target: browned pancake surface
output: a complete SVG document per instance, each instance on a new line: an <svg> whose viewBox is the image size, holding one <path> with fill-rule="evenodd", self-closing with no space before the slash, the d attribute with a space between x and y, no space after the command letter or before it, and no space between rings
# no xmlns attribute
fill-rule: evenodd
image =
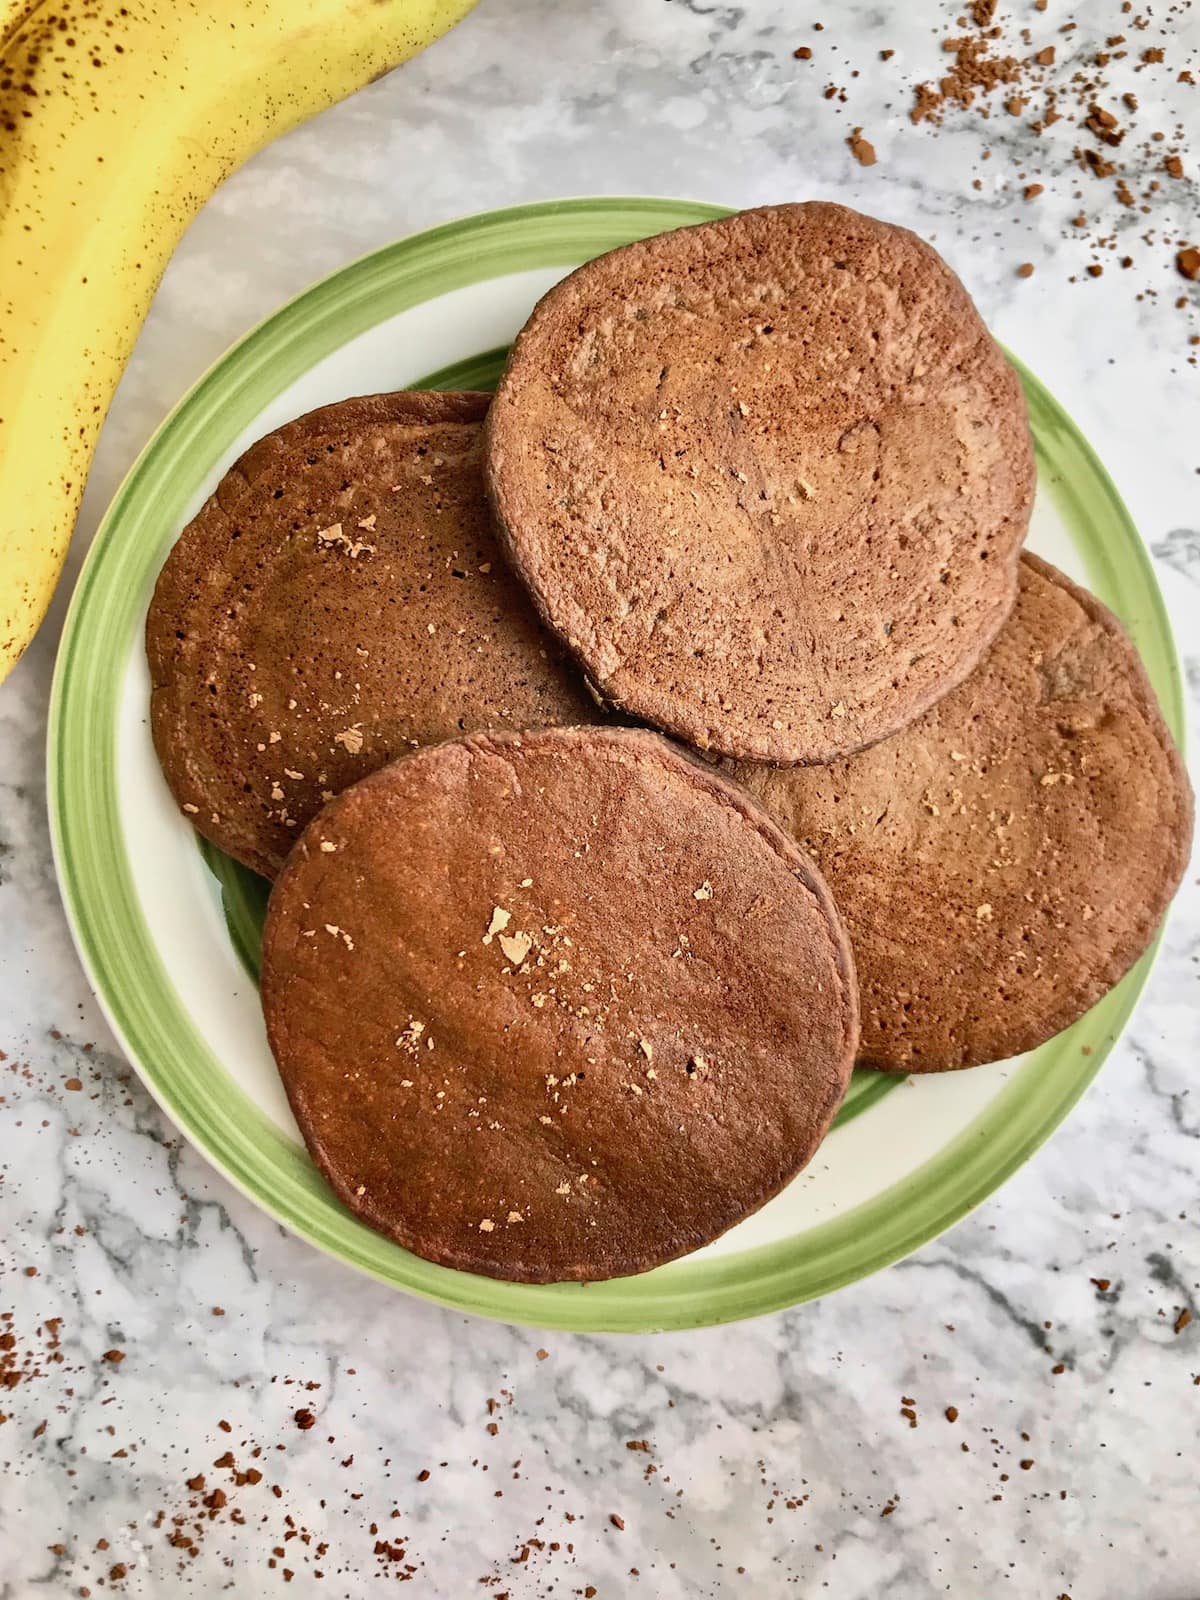
<svg viewBox="0 0 1200 1600"><path fill-rule="evenodd" d="M910 1072L970 1066L1031 1049L1076 1020L1126 972L1153 936L1187 861L1193 806L1186 775L1133 646L1115 616L1046 562L1026 553L1015 612L970 679L897 737L828 768L776 770L741 763L732 771L818 861L845 919L855 951L863 1008L861 1058L868 1064Z"/></svg>
<svg viewBox="0 0 1200 1600"><path fill-rule="evenodd" d="M274 876L298 833L328 797L411 748L465 731L585 721L596 715L594 704L539 620L499 551L481 482L481 424L490 398L483 394L403 392L355 399L316 410L261 440L241 458L176 543L160 575L147 622L154 742L173 793L198 829L225 851L266 876Z"/></svg>
<svg viewBox="0 0 1200 1600"><path fill-rule="evenodd" d="M273 888L263 943L262 995L270 1042L311 1154L342 1200L365 1221L432 1262L515 1280L597 1279L644 1270L704 1244L767 1200L810 1159L843 1095L857 1040L857 998L848 945L825 886L798 848L739 790L656 735L639 730L591 728L463 739L420 751L363 781L331 804L306 832Z"/></svg>
<svg viewBox="0 0 1200 1600"><path fill-rule="evenodd" d="M769 207L634 243L583 266L545 296L518 338L489 416L489 485L512 556L545 615L608 701L707 750L782 762L822 762L892 734L967 674L1010 611L1034 484L1032 454L1020 384L957 279L933 249L909 232L828 203Z"/></svg>

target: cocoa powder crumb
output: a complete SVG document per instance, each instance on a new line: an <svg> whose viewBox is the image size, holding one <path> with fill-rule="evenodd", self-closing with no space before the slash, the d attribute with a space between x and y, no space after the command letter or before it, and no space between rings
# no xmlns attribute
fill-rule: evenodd
<svg viewBox="0 0 1200 1600"><path fill-rule="evenodd" d="M624 1531L625 1527L624 1519L619 1515L615 1513L611 1513L609 1519L612 1526L620 1531Z"/></svg>
<svg viewBox="0 0 1200 1600"><path fill-rule="evenodd" d="M317 1420L314 1414L306 1408L296 1410L294 1414L294 1422L298 1429L306 1431L312 1428Z"/></svg>
<svg viewBox="0 0 1200 1600"><path fill-rule="evenodd" d="M873 166L876 162L877 158L875 149L872 143L863 136L863 130L861 126L853 129L846 142L855 158L861 166L868 167Z"/></svg>
<svg viewBox="0 0 1200 1600"><path fill-rule="evenodd" d="M1016 275L1020 278L1027 279L1033 275L1035 269L1033 263L1025 262L1020 265L1016 270Z"/></svg>

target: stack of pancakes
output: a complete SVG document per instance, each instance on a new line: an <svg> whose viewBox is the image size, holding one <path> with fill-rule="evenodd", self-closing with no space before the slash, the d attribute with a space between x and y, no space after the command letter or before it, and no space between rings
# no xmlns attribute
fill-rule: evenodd
<svg viewBox="0 0 1200 1600"><path fill-rule="evenodd" d="M1100 602L1022 547L1034 493L1033 457L1020 384L947 265L915 235L832 204L769 207L638 242L586 264L548 293L518 336L496 396L413 392L352 399L303 416L248 450L176 543L161 574L147 622L154 739L171 791L205 837L274 883L263 940L262 996L271 1046L311 1154L343 1201L368 1222L431 1261L516 1280L595 1279L643 1270L707 1243L782 1188L814 1154L856 1062L903 1073L965 1068L1032 1048L1075 1020L1119 979L1150 941L1183 870L1192 825L1188 781L1131 641Z"/></svg>

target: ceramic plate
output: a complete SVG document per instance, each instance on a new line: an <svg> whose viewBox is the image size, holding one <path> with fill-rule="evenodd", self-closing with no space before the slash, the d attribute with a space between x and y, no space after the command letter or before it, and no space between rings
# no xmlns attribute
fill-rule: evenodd
<svg viewBox="0 0 1200 1600"><path fill-rule="evenodd" d="M49 793L57 871L79 951L115 1032L154 1096L190 1140L253 1200L297 1233L352 1266L451 1307L518 1322L580 1330L642 1330L689 1327L755 1315L825 1293L885 1266L941 1232L998 1186L1048 1137L1094 1075L1128 1016L1148 971L1148 956L1081 1022L1031 1055L969 1072L903 1081L859 1072L837 1123L809 1168L765 1208L701 1252L642 1276L593 1285L512 1286L422 1262L353 1220L323 1184L301 1144L266 1043L255 979L265 885L211 850L201 848L170 798L151 747L143 624L155 576L179 530L250 441L303 411L350 395L410 386L483 387L495 384L506 348L538 297L575 264L629 240L724 213L712 206L669 200L602 198L519 207L456 221L383 249L314 286L239 342L169 415L132 470L102 523L77 585L58 659L49 727ZM1181 689L1169 628L1147 555L1107 475L1068 417L1023 368L1040 474L1030 544L1088 585L1122 616L1138 644L1176 737L1181 733Z"/></svg>

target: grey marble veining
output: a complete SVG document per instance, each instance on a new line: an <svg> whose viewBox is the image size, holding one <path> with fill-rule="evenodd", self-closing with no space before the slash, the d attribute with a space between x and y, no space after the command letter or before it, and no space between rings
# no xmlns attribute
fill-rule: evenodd
<svg viewBox="0 0 1200 1600"><path fill-rule="evenodd" d="M487 0L463 26L414 63L259 155L205 207L172 262L104 431L67 577L48 624L0 698L0 1309L10 1314L18 1382L0 1393L0 1598L117 1592L138 1596L274 1593L354 1595L405 1577L419 1596L837 1596L1020 1596L1024 1600L1187 1600L1200 1592L1196 1420L1200 1406L1200 1320L1174 1330L1200 1297L1196 1062L1200 901L1191 872L1154 978L1126 1038L1071 1119L1011 1182L958 1227L899 1266L818 1304L706 1334L618 1339L541 1334L465 1319L361 1280L288 1236L209 1170L169 1127L114 1049L72 952L50 866L43 774L45 714L53 654L71 578L118 479L165 411L233 338L313 278L402 233L461 213L543 196L587 192L673 193L740 204L795 197L841 198L936 236L1002 338L1046 380L1097 446L1154 552L1185 659L1193 718L1200 709L1200 404L1185 335L1200 325L1164 250L1138 238L1196 232L1195 182L1164 188L1150 216L1116 218L1136 268L1071 285L1092 257L1067 224L1087 183L1070 168L1071 134L1042 147L1005 120L949 122L935 139L907 123L911 79L941 71L934 5L906 8L696 0ZM1198 136L1196 102L1151 73L1137 92ZM1085 51L1122 24L1118 5L1088 8L1064 49ZM1025 204L1011 154L1040 163L1046 194ZM856 125L876 144L878 165L858 167L843 142ZM1191 14L1177 21L1176 63L1200 43ZM238 1485L216 1462L226 1450L263 1479ZM830 80L847 87L846 105L820 97ZM228 1502L188 1509L219 1486ZM1056 5L1032 27L1053 37Z"/></svg>

